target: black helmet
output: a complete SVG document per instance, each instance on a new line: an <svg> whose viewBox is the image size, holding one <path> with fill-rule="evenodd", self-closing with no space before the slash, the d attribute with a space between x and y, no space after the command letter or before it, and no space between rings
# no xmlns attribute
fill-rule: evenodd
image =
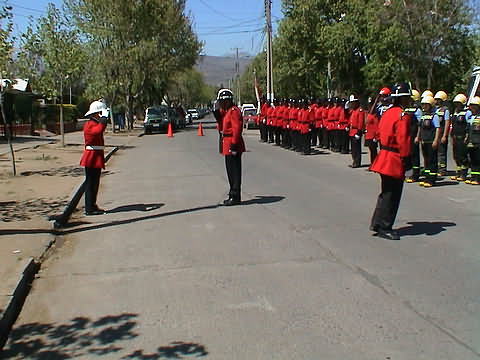
<svg viewBox="0 0 480 360"><path fill-rule="evenodd" d="M393 97L411 96L411 89L409 84L404 82L401 82L397 83L392 87L391 94L390 96Z"/></svg>
<svg viewBox="0 0 480 360"><path fill-rule="evenodd" d="M233 99L233 94L231 90L227 89L220 89L217 95L217 100L220 100Z"/></svg>

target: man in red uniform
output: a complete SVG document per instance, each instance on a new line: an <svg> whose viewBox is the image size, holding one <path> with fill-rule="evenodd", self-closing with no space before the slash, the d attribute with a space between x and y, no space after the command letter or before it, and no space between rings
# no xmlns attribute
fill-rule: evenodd
<svg viewBox="0 0 480 360"><path fill-rule="evenodd" d="M106 127L109 110L103 101L95 101L90 104L89 111L84 115L90 118L84 125L83 129L84 135L85 148L80 161L80 165L85 167L85 215L100 215L106 212L99 208L96 203L100 180L101 171L104 167L105 162L104 157L104 142L103 133Z"/></svg>
<svg viewBox="0 0 480 360"><path fill-rule="evenodd" d="M365 113L360 106L358 98L354 95L351 95L349 99L349 107L351 111L350 118L349 135L351 143L352 168L359 168L361 165L361 141L363 133L365 120Z"/></svg>
<svg viewBox="0 0 480 360"><path fill-rule="evenodd" d="M230 187L229 195L228 199L223 202L225 206L239 205L241 202L241 177L242 173L241 158L242 153L245 152L245 145L242 137L243 123L241 113L239 108L233 104L233 93L228 89L222 89L218 92L217 99L220 108L213 112L218 124L218 129L221 135L220 152L225 158L226 171Z"/></svg>
<svg viewBox="0 0 480 360"><path fill-rule="evenodd" d="M411 168L410 161L410 116L403 111L409 105L411 93L410 85L404 83L397 83L393 88L391 96L393 100L393 106L384 112L380 120L378 129L380 144L380 151L371 167L371 170L380 174L381 178L381 192L378 198L375 210L371 221L370 230L378 233L378 236L392 240L399 240L400 237L397 231L392 229L397 214L403 188L405 172Z"/></svg>

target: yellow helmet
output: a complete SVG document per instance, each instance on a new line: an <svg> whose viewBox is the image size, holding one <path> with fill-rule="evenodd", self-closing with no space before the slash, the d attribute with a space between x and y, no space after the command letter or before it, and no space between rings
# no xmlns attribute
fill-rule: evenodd
<svg viewBox="0 0 480 360"><path fill-rule="evenodd" d="M418 90L414 89L411 90L412 94L411 96L414 101L419 101L420 99L420 94Z"/></svg>
<svg viewBox="0 0 480 360"><path fill-rule="evenodd" d="M454 103L456 102L463 103L461 104L465 105L467 101L467 99L466 95L465 95L461 93L460 93L456 95L453 101Z"/></svg>
<svg viewBox="0 0 480 360"><path fill-rule="evenodd" d="M447 101L447 93L443 91L438 91L435 95L434 99L439 99L443 101Z"/></svg>
<svg viewBox="0 0 480 360"><path fill-rule="evenodd" d="M425 90L422 94L421 97L423 98L427 96L431 96L432 97L434 96L433 92L429 90Z"/></svg>
<svg viewBox="0 0 480 360"><path fill-rule="evenodd" d="M475 96L470 102L470 105L476 105L480 106L480 98L479 96Z"/></svg>
<svg viewBox="0 0 480 360"><path fill-rule="evenodd" d="M422 104L428 104L432 106L434 105L435 101L433 97L428 95L424 97L423 97L421 101Z"/></svg>

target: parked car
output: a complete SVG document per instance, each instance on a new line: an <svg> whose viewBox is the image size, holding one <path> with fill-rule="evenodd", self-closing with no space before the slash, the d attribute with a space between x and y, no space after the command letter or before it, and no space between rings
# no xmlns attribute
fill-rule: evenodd
<svg viewBox="0 0 480 360"><path fill-rule="evenodd" d="M188 108L187 113L191 115L190 116L192 120L198 120L200 118L199 113L197 109L189 109Z"/></svg>
<svg viewBox="0 0 480 360"><path fill-rule="evenodd" d="M242 111L243 123L245 128L247 129L258 128L258 120L257 122L258 117L257 112L255 108L247 108Z"/></svg>
<svg viewBox="0 0 480 360"><path fill-rule="evenodd" d="M176 109L166 107L168 106L155 106L147 108L145 115L144 124L144 130L145 134L149 134L155 132L159 132L166 131L170 122L173 130L183 128L185 127L185 118L178 113Z"/></svg>
<svg viewBox="0 0 480 360"><path fill-rule="evenodd" d="M145 115L144 124L144 130L145 134L149 134L153 132L157 132L164 131L167 129L169 121L168 112L168 108L165 106L156 106L147 108Z"/></svg>

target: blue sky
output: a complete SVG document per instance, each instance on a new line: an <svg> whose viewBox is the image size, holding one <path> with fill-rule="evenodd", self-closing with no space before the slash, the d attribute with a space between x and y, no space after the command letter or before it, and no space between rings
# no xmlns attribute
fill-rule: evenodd
<svg viewBox="0 0 480 360"><path fill-rule="evenodd" d="M200 39L205 43L203 53L207 55L220 56L233 53L233 48L239 48L242 53L256 54L263 48L264 38L264 0L187 0L187 11L193 20L194 28ZM48 3L53 3L60 7L64 0L6 0L13 7L15 30L17 34L22 33L28 23L28 16L38 17L44 14ZM281 0L272 0L272 21L275 25L281 17Z"/></svg>

